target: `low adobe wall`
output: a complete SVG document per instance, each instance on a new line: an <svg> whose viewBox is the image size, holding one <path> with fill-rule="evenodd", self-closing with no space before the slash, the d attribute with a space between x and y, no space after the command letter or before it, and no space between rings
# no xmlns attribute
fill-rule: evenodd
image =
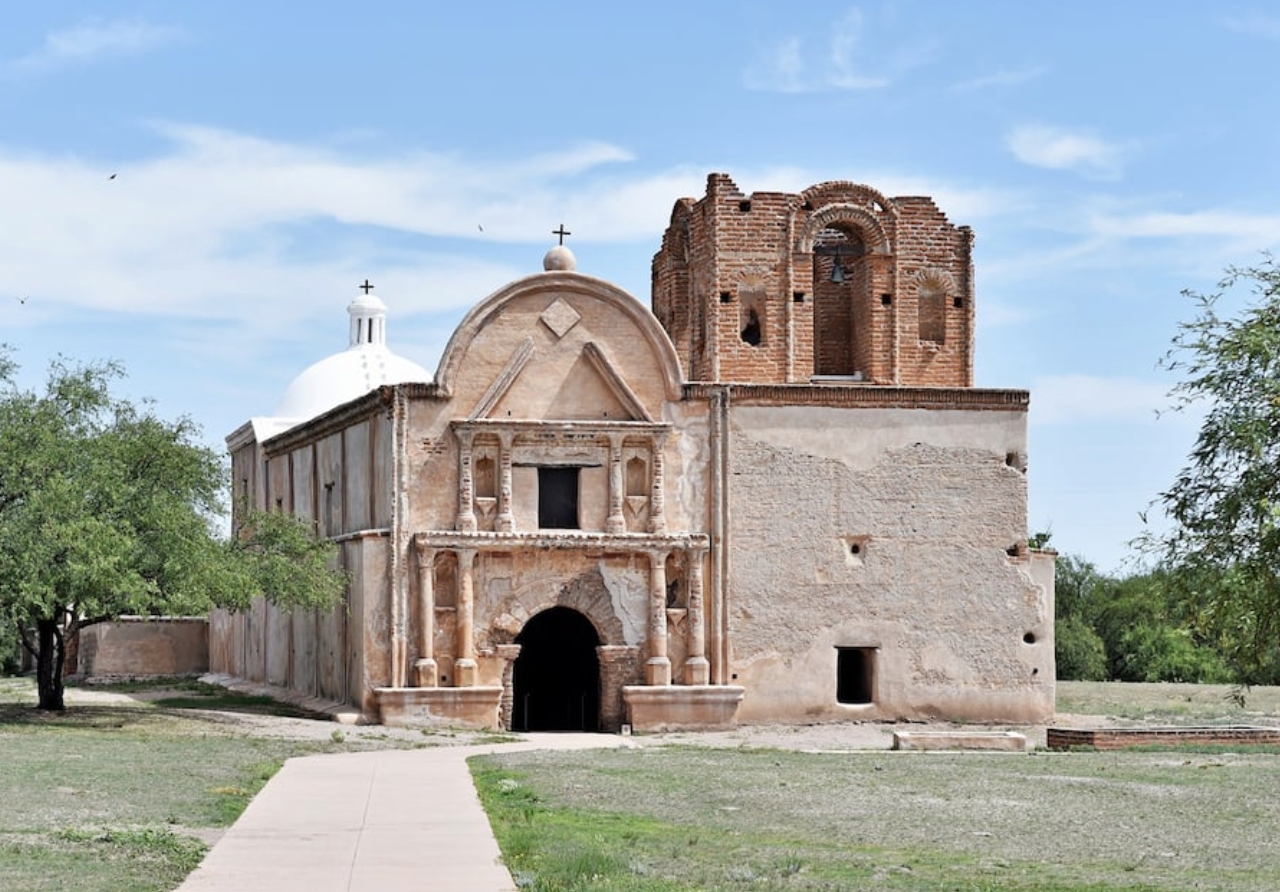
<svg viewBox="0 0 1280 892"><path fill-rule="evenodd" d="M126 616L114 621L92 625L80 631L76 673L85 677L157 676L202 674L209 671L208 622L203 618Z"/></svg>
<svg viewBox="0 0 1280 892"><path fill-rule="evenodd" d="M1166 746L1192 744L1233 746L1237 745L1280 745L1280 727L1261 727L1232 726L1228 727L1106 728L1078 729L1047 728L1047 745L1051 750L1084 747L1107 750L1141 746Z"/></svg>

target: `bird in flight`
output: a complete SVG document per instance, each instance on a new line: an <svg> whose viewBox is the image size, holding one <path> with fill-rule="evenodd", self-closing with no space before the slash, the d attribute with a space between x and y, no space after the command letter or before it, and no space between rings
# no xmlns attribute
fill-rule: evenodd
<svg viewBox="0 0 1280 892"><path fill-rule="evenodd" d="M116 173L113 173L109 175L108 180L112 180L116 179L117 175Z"/></svg>
<svg viewBox="0 0 1280 892"><path fill-rule="evenodd" d="M29 298L29 296L23 296L19 297L16 297L19 303L25 305Z"/></svg>

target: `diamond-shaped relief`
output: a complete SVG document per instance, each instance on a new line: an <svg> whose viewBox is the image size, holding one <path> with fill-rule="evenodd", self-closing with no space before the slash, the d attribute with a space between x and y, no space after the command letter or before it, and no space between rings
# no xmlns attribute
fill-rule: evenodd
<svg viewBox="0 0 1280 892"><path fill-rule="evenodd" d="M557 337L561 338L577 324L581 317L575 309L561 298L557 298L554 302L545 309L539 318Z"/></svg>

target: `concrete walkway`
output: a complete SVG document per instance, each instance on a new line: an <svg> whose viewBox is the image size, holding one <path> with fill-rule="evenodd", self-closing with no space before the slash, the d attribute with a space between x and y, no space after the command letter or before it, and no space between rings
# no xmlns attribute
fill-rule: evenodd
<svg viewBox="0 0 1280 892"><path fill-rule="evenodd" d="M499 850L474 788L465 760L475 754L534 749L575 749L627 746L626 738L594 734L533 734L521 743L325 755L291 759L250 803L246 810L177 892L400 892L513 892L517 887L501 862Z"/></svg>

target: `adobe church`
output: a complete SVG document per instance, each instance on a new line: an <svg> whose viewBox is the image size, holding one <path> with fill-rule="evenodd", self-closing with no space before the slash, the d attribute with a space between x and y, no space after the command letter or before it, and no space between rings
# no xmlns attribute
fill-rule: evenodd
<svg viewBox="0 0 1280 892"><path fill-rule="evenodd" d="M1054 710L1053 556L1027 548L1027 391L975 388L972 236L925 197L888 198L868 186L828 181L798 194L742 192L726 174L712 174L704 198L678 200L652 267L652 311L616 286L579 271L564 245L549 250L542 271L507 285L475 305L454 332L433 375L389 351L384 304L367 290L350 305L350 347L303 372L271 417L253 419L228 437L235 488L258 508L292 511L338 543L350 581L346 602L329 612L256 608L210 618L211 669L353 707L367 721L541 730L706 729L748 724L939 718L1007 722L1043 722Z"/></svg>

